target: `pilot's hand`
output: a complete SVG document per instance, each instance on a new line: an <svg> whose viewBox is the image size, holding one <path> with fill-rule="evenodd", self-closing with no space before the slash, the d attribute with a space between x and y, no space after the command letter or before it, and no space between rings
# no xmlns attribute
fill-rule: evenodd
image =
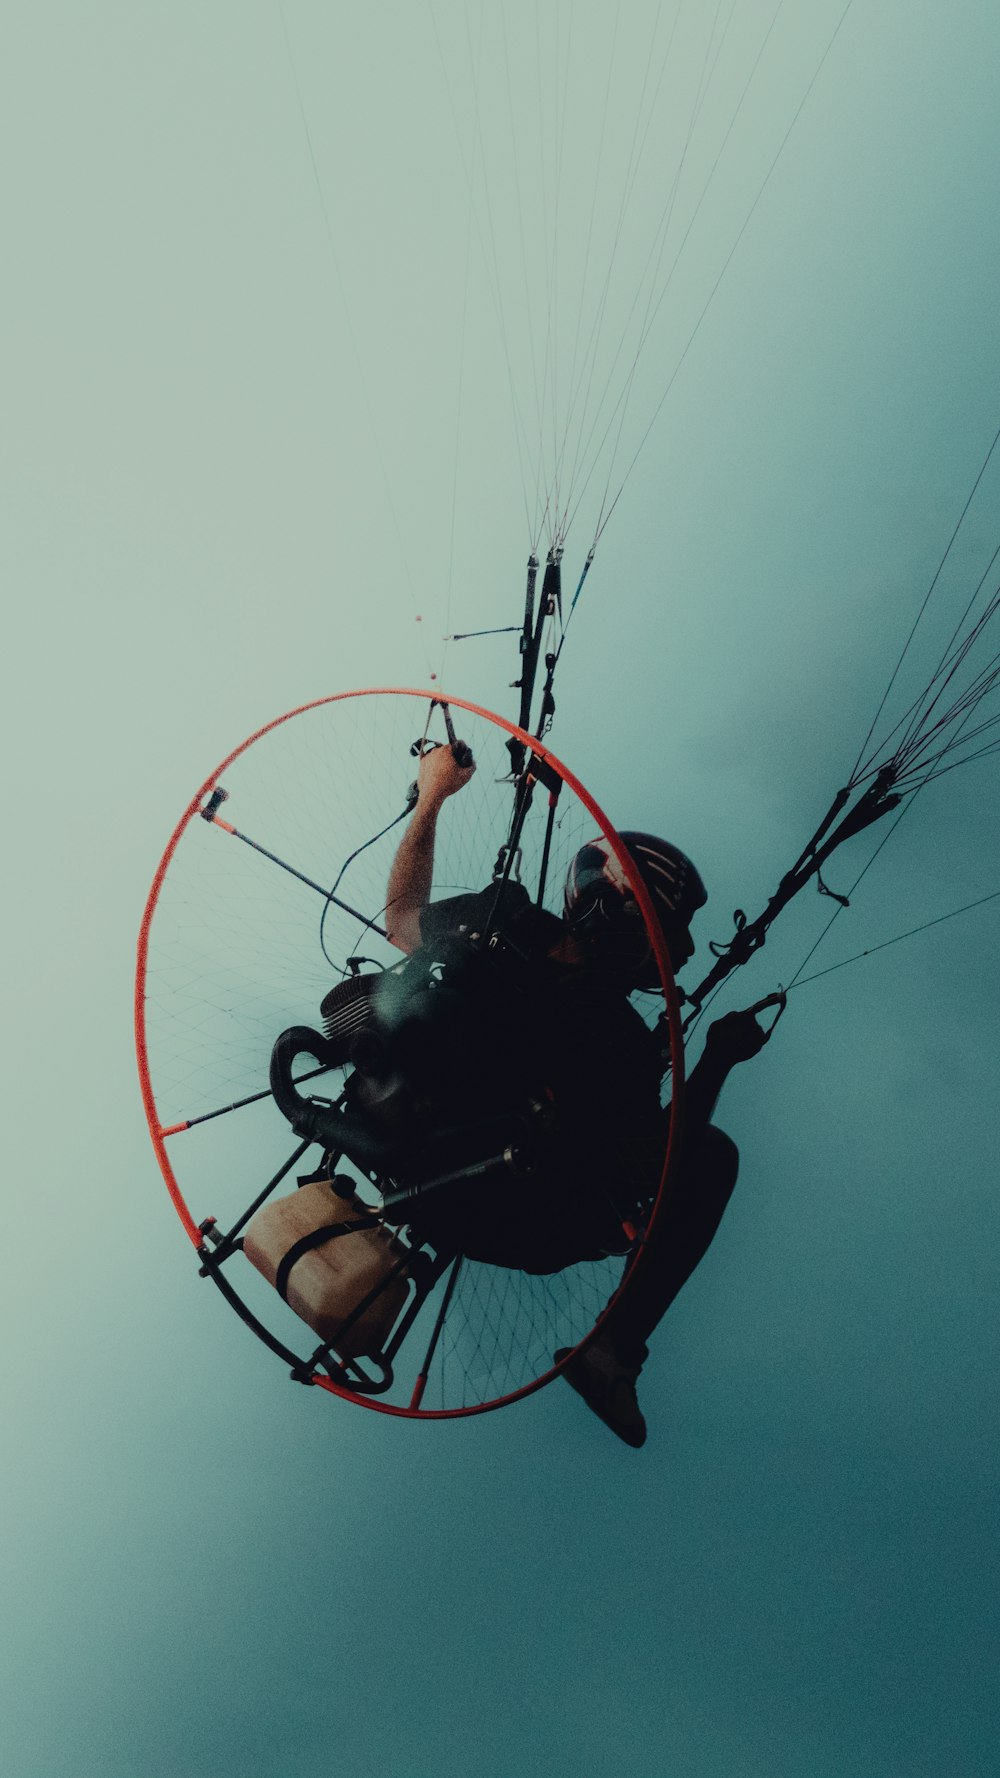
<svg viewBox="0 0 1000 1778"><path fill-rule="evenodd" d="M441 745L429 749L420 759L417 779L420 805L438 804L464 787L475 773L475 762L464 766L457 763L451 745Z"/></svg>
<svg viewBox="0 0 1000 1778"><path fill-rule="evenodd" d="M705 1049L714 1061L727 1069L758 1054L769 1039L770 1031L763 1028L757 1020L755 1008L730 1012L712 1023L707 1032Z"/></svg>

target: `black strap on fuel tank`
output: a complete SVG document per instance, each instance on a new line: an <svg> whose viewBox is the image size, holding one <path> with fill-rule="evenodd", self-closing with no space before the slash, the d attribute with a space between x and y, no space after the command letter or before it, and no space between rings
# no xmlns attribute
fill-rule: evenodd
<svg viewBox="0 0 1000 1778"><path fill-rule="evenodd" d="M321 1226L302 1237L288 1249L278 1266L275 1279L275 1287L283 1300L288 1301L287 1292L291 1270L301 1257L325 1244L333 1238L376 1226L379 1220L376 1216L372 1215L349 1222L339 1222Z"/></svg>

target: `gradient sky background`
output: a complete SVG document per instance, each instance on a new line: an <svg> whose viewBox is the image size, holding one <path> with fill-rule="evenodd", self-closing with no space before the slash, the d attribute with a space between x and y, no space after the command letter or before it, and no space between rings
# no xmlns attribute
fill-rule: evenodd
<svg viewBox="0 0 1000 1778"><path fill-rule="evenodd" d="M504 366L463 159L478 91L486 155L508 89L474 8L437 6L105 4L6 6L0 76L4 232L2 554L6 613L6 1194L3 1767L14 1778L571 1778L967 1778L996 1769L997 901L800 990L771 1048L730 1082L719 1115L742 1151L741 1183L711 1254L662 1327L641 1384L651 1438L641 1454L618 1445L562 1384L481 1420L414 1427L295 1388L202 1282L163 1190L138 1099L130 1025L134 941L148 885L173 821L216 760L271 715L351 684L425 682L429 656L448 688L513 713L507 640L439 651L446 628L518 621L527 540ZM711 892L696 930L701 964L738 905L756 911L841 784L1000 419L997 337L1000 16L991 4L854 0L606 531L567 650L554 743L620 825L662 830L693 852ZM1000 888L995 761L931 787L817 957L830 964ZM639 405L654 406L843 9L818 0L783 12L678 280L677 309L644 358ZM569 45L567 166L591 153L610 8L544 9L538 52L548 75L555 20ZM774 6L738 5L706 120L706 168ZM941 591L956 611L1000 537L1000 471L985 479ZM812 897L775 934L735 1003L789 980L830 907ZM626 5L621 62L638 90L655 7ZM566 169L560 231L577 240L588 211ZM625 78L613 104L619 157L630 116ZM514 39L531 42L528 7L507 10ZM840 888L868 856L863 847L828 876ZM656 222L656 160L637 212Z"/></svg>

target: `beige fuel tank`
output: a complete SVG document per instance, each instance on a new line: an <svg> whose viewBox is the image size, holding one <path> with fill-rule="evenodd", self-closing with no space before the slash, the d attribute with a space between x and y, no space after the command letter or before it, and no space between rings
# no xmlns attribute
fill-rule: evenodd
<svg viewBox="0 0 1000 1778"><path fill-rule="evenodd" d="M349 1180L337 1177L333 1184L324 1180L312 1181L291 1194L263 1205L244 1232L244 1253L309 1326L344 1357L378 1355L406 1299L407 1283L405 1272L392 1279L393 1269L407 1257L407 1249L380 1224L345 1232L343 1227L373 1214L355 1193ZM339 1330L364 1298L377 1289L377 1296L339 1339Z"/></svg>

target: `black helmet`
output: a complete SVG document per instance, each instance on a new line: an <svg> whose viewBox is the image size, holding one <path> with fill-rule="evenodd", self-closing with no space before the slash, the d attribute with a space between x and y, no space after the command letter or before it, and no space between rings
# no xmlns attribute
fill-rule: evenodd
<svg viewBox="0 0 1000 1778"><path fill-rule="evenodd" d="M654 989L660 985L658 972L638 906L624 872L608 841L602 835L579 850L570 863L564 893L565 920L574 933L622 962L633 987ZM707 893L697 869L684 853L663 839L645 832L627 831L620 835L651 897L656 914L665 929L688 926L695 912L707 902Z"/></svg>

